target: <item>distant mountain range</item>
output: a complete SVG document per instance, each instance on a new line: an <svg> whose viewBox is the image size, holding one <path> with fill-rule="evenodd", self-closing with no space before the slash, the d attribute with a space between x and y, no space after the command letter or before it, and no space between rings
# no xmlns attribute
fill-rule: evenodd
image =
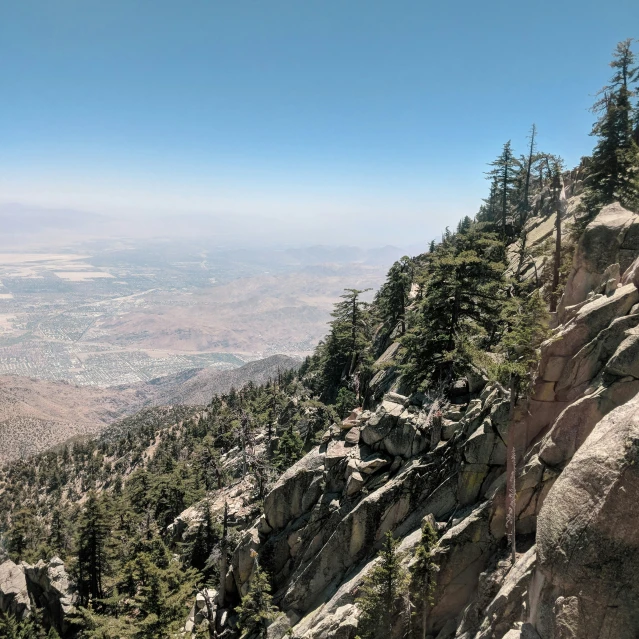
<svg viewBox="0 0 639 639"><path fill-rule="evenodd" d="M397 259L403 255L419 253L428 245L426 241L405 248L389 245L371 248L362 248L346 245L329 247L333 234L325 230L314 233L308 229L295 227L294 220L285 221L257 215L251 216L214 213L186 213L178 214L142 213L131 215L106 215L72 208L39 206L20 203L0 203L0 244L15 250L21 248L20 243L30 244L44 242L49 247L54 243L67 245L71 242L111 239L182 239L196 242L205 238L216 247L229 249L233 258L249 257L251 261L267 260L272 263L280 258L285 262L300 265L315 264L325 262L383 264ZM360 234L341 233L341 237L357 237L357 241L371 245L370 241ZM314 237L316 246L300 246L300 238Z"/></svg>
<svg viewBox="0 0 639 639"><path fill-rule="evenodd" d="M5 236L21 237L38 235L52 232L68 232L72 230L74 234L82 233L87 234L97 233L106 228L112 221L109 217L98 214L70 209L37 207L15 203L0 204L0 237Z"/></svg>

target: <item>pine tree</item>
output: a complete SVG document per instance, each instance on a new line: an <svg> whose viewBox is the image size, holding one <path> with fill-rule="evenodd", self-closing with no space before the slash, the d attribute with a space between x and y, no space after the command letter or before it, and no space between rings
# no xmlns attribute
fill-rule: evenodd
<svg viewBox="0 0 639 639"><path fill-rule="evenodd" d="M251 577L248 592L242 599L241 605L236 608L239 617L238 626L242 631L242 638L254 634L261 638L266 637L269 623L274 619L277 609L272 603L271 588L267 574L260 568L255 554L255 567Z"/></svg>
<svg viewBox="0 0 639 639"><path fill-rule="evenodd" d="M207 500L204 507L204 516L202 521L199 525L192 545L190 551L190 565L204 573L205 577L209 577L211 573L211 565L208 560L211 554L221 539L221 527L218 523L214 521L211 511L211 506Z"/></svg>
<svg viewBox="0 0 639 639"><path fill-rule="evenodd" d="M304 455L303 450L303 442L298 432L294 429L292 423L280 437L273 458L273 467L281 473L291 466Z"/></svg>
<svg viewBox="0 0 639 639"><path fill-rule="evenodd" d="M363 639L385 639L391 637L393 628L399 620L407 621L405 617L406 609L405 601L408 584L408 573L401 563L402 557L398 551L399 541L394 539L390 531L385 535L382 547L378 556L379 560L364 578L356 602L361 611L360 621L358 629Z"/></svg>
<svg viewBox="0 0 639 639"><path fill-rule="evenodd" d="M491 205L497 210L491 212L494 217L489 221L500 222L502 242L505 240L507 233L507 221L511 207L513 203L518 166L518 163L514 156L511 145L511 140L503 145L502 152L498 158L489 165L494 167L487 175L492 184Z"/></svg>
<svg viewBox="0 0 639 639"><path fill-rule="evenodd" d="M17 561L22 560L26 552L34 543L37 538L36 528L37 528L36 516L32 508L28 507L23 507L13 514L11 525L7 539L7 547L13 558Z"/></svg>
<svg viewBox="0 0 639 639"><path fill-rule="evenodd" d="M406 331L405 315L413 278L413 268L412 261L409 257L405 256L393 264L388 273L386 281L380 288L375 298L375 304L386 332L390 335L398 326L401 335Z"/></svg>
<svg viewBox="0 0 639 639"><path fill-rule="evenodd" d="M591 132L598 140L589 163L589 169L584 204L589 220L605 205L618 201L624 206L633 209L639 206L639 150L634 134L632 100L634 93L632 86L639 78L639 69L634 66L634 55L631 49L632 39L618 43L610 65L614 70L610 83L599 92L600 97L592 108L593 112L600 115Z"/></svg>
<svg viewBox="0 0 639 639"><path fill-rule="evenodd" d="M252 450L253 442L252 421L251 416L247 411L243 410L240 417L239 440L240 448L242 452L242 475L245 476L248 471L248 462L249 450Z"/></svg>
<svg viewBox="0 0 639 639"><path fill-rule="evenodd" d="M369 290L347 289L341 297L343 301L336 303L333 311L330 332L325 341L319 347L320 358L319 367L319 391L322 400L333 402L340 386L353 375L357 367L364 359L364 352L370 343L370 328L368 318L368 310L369 304L360 299L361 294Z"/></svg>
<svg viewBox="0 0 639 639"><path fill-rule="evenodd" d="M532 173L536 152L536 139L537 131L536 126L533 122L529 137L530 142L528 156L523 160L522 165L525 169L522 171L523 181L523 186L521 196L518 207L519 209L519 231L523 230L529 215L530 209L530 190Z"/></svg>
<svg viewBox="0 0 639 639"><path fill-rule="evenodd" d="M414 313L410 327L402 341L406 349L405 373L408 380L415 384L429 381L449 383L455 374L463 374L470 362L470 347L481 347L494 341L501 312L501 301L504 297L505 284L503 278L503 246L492 233L482 229L482 224L473 224L468 230L457 234L440 244L430 260L423 298Z"/></svg>
<svg viewBox="0 0 639 639"><path fill-rule="evenodd" d="M411 579L411 598L414 606L422 609L421 622L421 638L425 639L427 635L427 629L428 613L434 602L433 597L436 584L435 576L439 569L438 565L433 556L433 550L437 542L437 534L431 522L427 518L422 527L422 535L415 554L415 560L411 567L410 573Z"/></svg>
<svg viewBox="0 0 639 639"><path fill-rule="evenodd" d="M352 391L343 387L339 389L335 404L335 408L340 418L344 419L349 415L358 404L356 394Z"/></svg>
<svg viewBox="0 0 639 639"><path fill-rule="evenodd" d="M54 552L63 555L67 553L69 542L67 524L63 511L58 507L53 510L51 517L49 540L49 543Z"/></svg>
<svg viewBox="0 0 639 639"><path fill-rule="evenodd" d="M20 621L14 616L4 612L0 612L0 636L3 639L44 639L45 635L41 625L32 619L25 619Z"/></svg>
<svg viewBox="0 0 639 639"><path fill-rule="evenodd" d="M81 605L86 606L90 599L97 600L103 598L103 580L107 569L106 544L110 529L109 522L102 503L95 493L91 492L89 495L78 525L78 536L77 540L78 554L78 587Z"/></svg>

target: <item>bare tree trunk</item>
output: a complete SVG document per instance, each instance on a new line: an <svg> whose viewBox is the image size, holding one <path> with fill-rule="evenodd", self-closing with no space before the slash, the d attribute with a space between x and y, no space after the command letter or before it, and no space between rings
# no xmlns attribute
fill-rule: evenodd
<svg viewBox="0 0 639 639"><path fill-rule="evenodd" d="M429 588L429 579L427 578L424 589L424 598L422 614L422 639L426 639L427 635L428 609L429 609L429 599L427 595Z"/></svg>
<svg viewBox="0 0 639 639"><path fill-rule="evenodd" d="M220 564L219 568L220 576L218 598L218 609L223 608L225 604L226 590L227 557L228 518L228 503L225 501L222 537L220 547Z"/></svg>
<svg viewBox="0 0 639 639"><path fill-rule="evenodd" d="M202 591L201 591L204 597L207 610L208 624L208 629L209 639L217 639L217 631L216 614L216 610L208 592L208 590L205 586Z"/></svg>
<svg viewBox="0 0 639 639"><path fill-rule="evenodd" d="M554 205L556 217L555 230L556 228L556 242L554 259L550 306L550 311L554 313L557 309L557 292L559 284L559 276L561 261L561 248L562 244L561 233L561 214L559 185L559 176L557 176Z"/></svg>
<svg viewBox="0 0 639 639"><path fill-rule="evenodd" d="M438 444L441 438L442 424L442 413L438 410L433 414L431 433L431 440L430 449L433 451Z"/></svg>
<svg viewBox="0 0 639 639"><path fill-rule="evenodd" d="M515 428L514 420L516 400L516 382L515 377L511 375L510 386L510 399L507 441L507 464L506 517L507 533L511 547L511 557L513 565L516 563L516 461Z"/></svg>
<svg viewBox="0 0 639 639"><path fill-rule="evenodd" d="M520 220L522 230L527 220L529 208L529 191L531 176L533 156L534 155L536 131L536 125L533 123L531 130L530 141L529 154L527 163L523 205L522 210L522 215Z"/></svg>

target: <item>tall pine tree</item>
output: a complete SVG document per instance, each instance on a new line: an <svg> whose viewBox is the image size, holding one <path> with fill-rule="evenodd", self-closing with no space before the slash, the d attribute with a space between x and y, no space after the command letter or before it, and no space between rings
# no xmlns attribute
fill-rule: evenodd
<svg viewBox="0 0 639 639"><path fill-rule="evenodd" d="M413 268L412 261L409 257L405 256L393 264L388 273L386 281L380 288L375 298L375 302L386 332L389 336L395 329L399 329L400 334L404 333L406 329L405 317L413 278Z"/></svg>
<svg viewBox="0 0 639 639"><path fill-rule="evenodd" d="M450 237L439 245L429 261L429 271L422 300L414 312L410 327L402 341L406 349L404 371L408 379L416 384L430 380L437 382L450 383L456 374L463 374L471 360L471 350L492 344L497 333L505 287L503 277L505 266L503 262L503 245L492 232L482 229L482 223L474 223L469 228Z"/></svg>
<svg viewBox="0 0 639 639"><path fill-rule="evenodd" d="M360 617L358 630L364 639L385 639L393 636L393 629L398 621L407 622L405 615L406 611L405 598L407 594L408 582L408 574L401 562L402 558L398 549L399 544L390 531L385 535L382 547L378 556L379 560L364 578L357 600L357 604L362 613Z"/></svg>
<svg viewBox="0 0 639 639"><path fill-rule="evenodd" d="M493 218L489 221L500 222L502 242L506 239L507 232L507 221L513 204L519 164L514 156L510 140L504 144L501 154L497 159L490 164L492 170L488 172L487 176L491 181L491 188L490 205Z"/></svg>
<svg viewBox="0 0 639 639"><path fill-rule="evenodd" d="M590 134L599 138L590 160L584 204L590 220L604 206L618 200L623 206L636 210L639 205L639 151L633 129L633 115L632 100L635 94L633 87L639 76L639 70L635 65L635 59L631 48L632 39L618 43L610 65L614 71L610 83L599 92L599 98L591 110L599 116Z"/></svg>
<svg viewBox="0 0 639 639"><path fill-rule="evenodd" d="M91 599L95 600L100 599L104 596L103 581L107 567L106 544L110 529L109 522L102 503L95 493L90 492L78 526L78 536L77 540L78 554L78 587L81 605L86 606Z"/></svg>

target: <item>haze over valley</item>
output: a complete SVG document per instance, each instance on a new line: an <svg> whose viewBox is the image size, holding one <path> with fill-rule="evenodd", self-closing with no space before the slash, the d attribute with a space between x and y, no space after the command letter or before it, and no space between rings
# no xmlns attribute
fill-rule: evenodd
<svg viewBox="0 0 639 639"><path fill-rule="evenodd" d="M401 250L393 248L363 250L351 247L262 248L237 249L214 246L214 239L201 240L159 239L84 240L71 246L27 247L21 253L16 246L0 249L0 375L11 374L78 385L105 387L143 382L191 369L230 369L250 361L278 353L299 357L309 354L325 333L332 306L345 287L377 288L393 260L401 256Z"/></svg>

